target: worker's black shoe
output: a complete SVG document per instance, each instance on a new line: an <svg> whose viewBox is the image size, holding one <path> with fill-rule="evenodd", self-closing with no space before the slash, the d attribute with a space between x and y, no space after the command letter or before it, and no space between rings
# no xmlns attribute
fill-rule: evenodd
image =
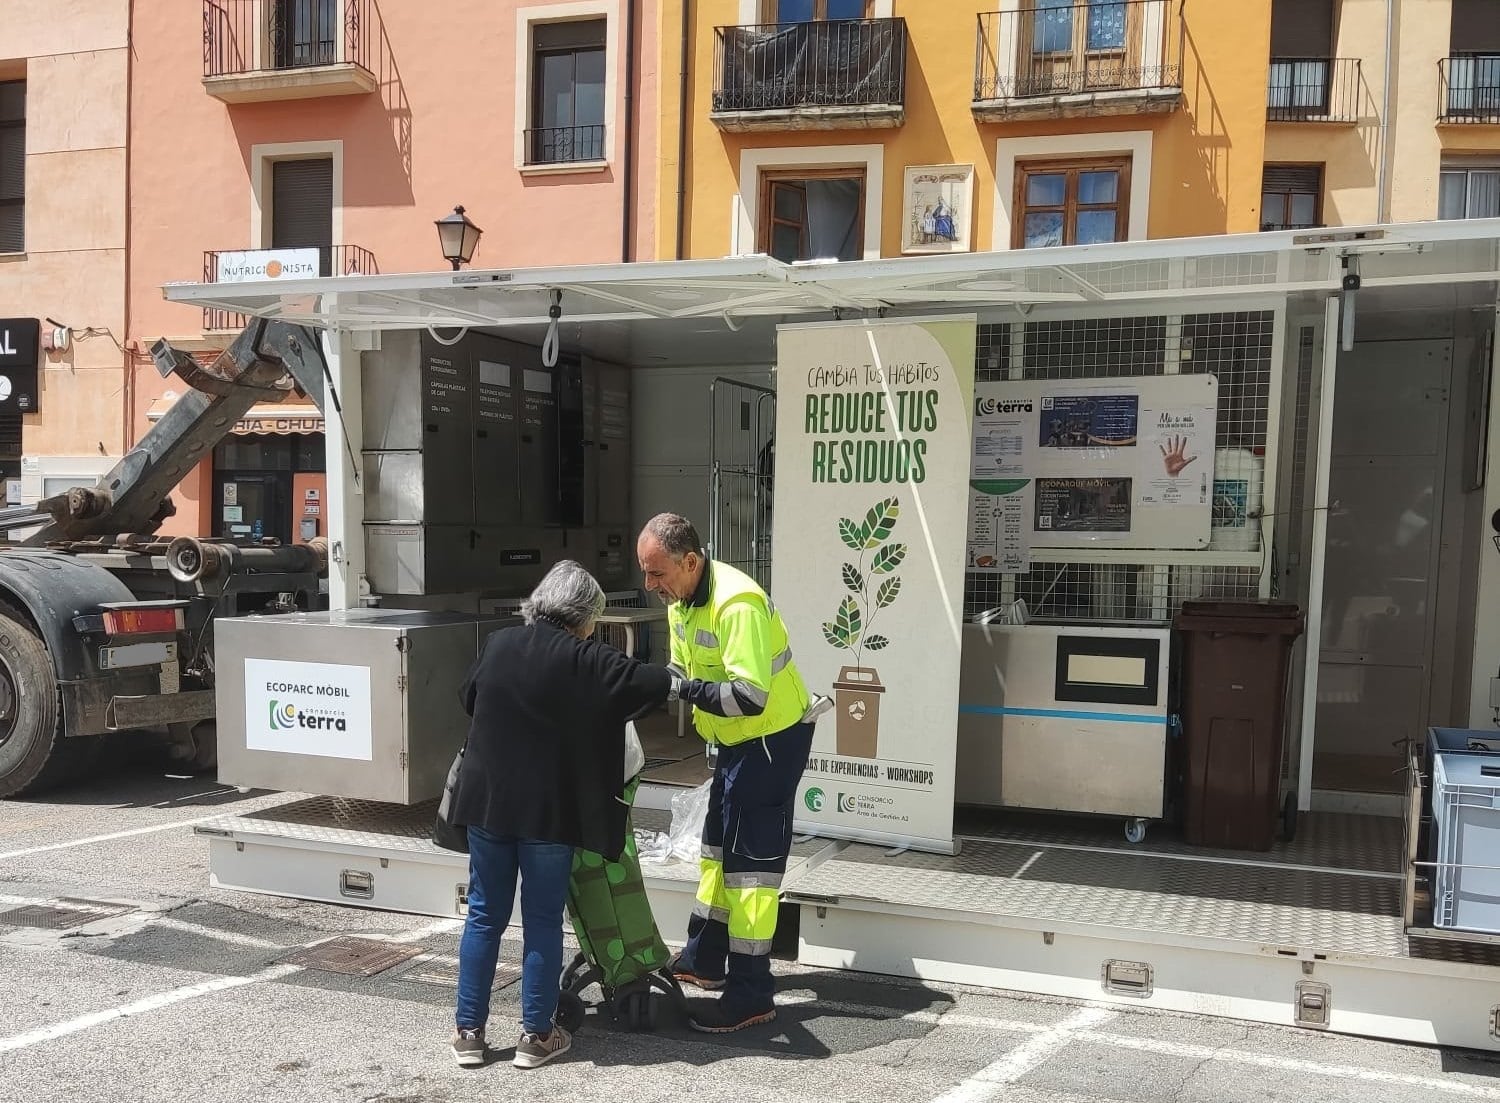
<svg viewBox="0 0 1500 1103"><path fill-rule="evenodd" d="M693 1000L689 1010L689 1024L694 1030L705 1033L724 1034L735 1032L746 1028L771 1022L776 1018L776 1008L772 1006L755 1009L725 1000L700 1000Z"/></svg>
<svg viewBox="0 0 1500 1103"><path fill-rule="evenodd" d="M722 989L726 982L722 977L717 979L702 976L683 967L681 954L672 957L663 970L681 985L690 985L704 991L712 992Z"/></svg>

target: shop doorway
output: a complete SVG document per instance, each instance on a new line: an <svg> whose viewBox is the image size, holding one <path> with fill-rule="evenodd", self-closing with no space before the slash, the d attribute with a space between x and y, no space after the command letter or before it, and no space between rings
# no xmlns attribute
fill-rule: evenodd
<svg viewBox="0 0 1500 1103"><path fill-rule="evenodd" d="M310 435L241 435L221 443L214 452L214 490L212 535L217 539L251 541L273 539L285 544L301 541L309 520L314 522L312 536L323 531L321 496L324 475L323 436Z"/></svg>
<svg viewBox="0 0 1500 1103"><path fill-rule="evenodd" d="M1436 641L1458 631L1453 617L1438 614L1452 399L1454 347L1451 339L1362 342L1338 360L1330 478L1322 638L1320 646L1313 784L1319 790L1388 794L1401 792L1406 741L1419 738L1429 725L1450 723L1452 674L1435 663Z"/></svg>

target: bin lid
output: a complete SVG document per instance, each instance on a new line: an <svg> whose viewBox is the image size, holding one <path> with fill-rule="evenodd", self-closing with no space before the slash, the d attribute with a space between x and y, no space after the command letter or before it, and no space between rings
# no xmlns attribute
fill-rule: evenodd
<svg viewBox="0 0 1500 1103"><path fill-rule="evenodd" d="M1266 599L1252 600L1205 600L1185 601L1173 622L1175 629L1189 631L1239 631L1260 634L1301 634L1305 615L1296 603Z"/></svg>

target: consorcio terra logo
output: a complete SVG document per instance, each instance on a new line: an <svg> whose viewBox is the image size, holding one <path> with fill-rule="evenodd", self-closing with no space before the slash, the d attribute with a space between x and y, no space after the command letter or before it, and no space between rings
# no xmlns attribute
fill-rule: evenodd
<svg viewBox="0 0 1500 1103"><path fill-rule="evenodd" d="M347 717L340 712L326 711L309 711L305 709L299 709L296 705L273 700L269 702L270 716L270 726L273 731L287 731L299 728L306 729L343 732L348 730Z"/></svg>
<svg viewBox="0 0 1500 1103"><path fill-rule="evenodd" d="M270 722L272 729L281 731L290 730L297 726L298 712L295 705L290 703L284 704L274 700L270 704Z"/></svg>
<svg viewBox="0 0 1500 1103"><path fill-rule="evenodd" d="M809 811L816 812L822 811L825 801L825 794L821 788L811 787L804 793L804 802Z"/></svg>
<svg viewBox="0 0 1500 1103"><path fill-rule="evenodd" d="M854 813L856 810L856 796L852 794L839 793L837 799L837 808L840 813Z"/></svg>

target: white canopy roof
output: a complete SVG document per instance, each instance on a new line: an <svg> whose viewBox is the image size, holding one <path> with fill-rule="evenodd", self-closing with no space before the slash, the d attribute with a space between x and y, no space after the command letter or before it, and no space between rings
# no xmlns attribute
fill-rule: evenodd
<svg viewBox="0 0 1500 1103"><path fill-rule="evenodd" d="M1500 280L1500 218L1160 240L1104 245L789 265L764 256L710 260L364 275L222 284L171 283L163 291L169 301L352 331L466 327L501 330L522 340L541 340L555 293L560 293L563 341L618 360L724 363L761 361L777 322L830 317L835 311L908 313L1060 306L1088 310L1128 303L1151 309L1192 309L1192 303L1250 296L1336 293L1346 272L1356 269L1366 290L1470 285L1476 296L1493 302L1492 284Z"/></svg>

